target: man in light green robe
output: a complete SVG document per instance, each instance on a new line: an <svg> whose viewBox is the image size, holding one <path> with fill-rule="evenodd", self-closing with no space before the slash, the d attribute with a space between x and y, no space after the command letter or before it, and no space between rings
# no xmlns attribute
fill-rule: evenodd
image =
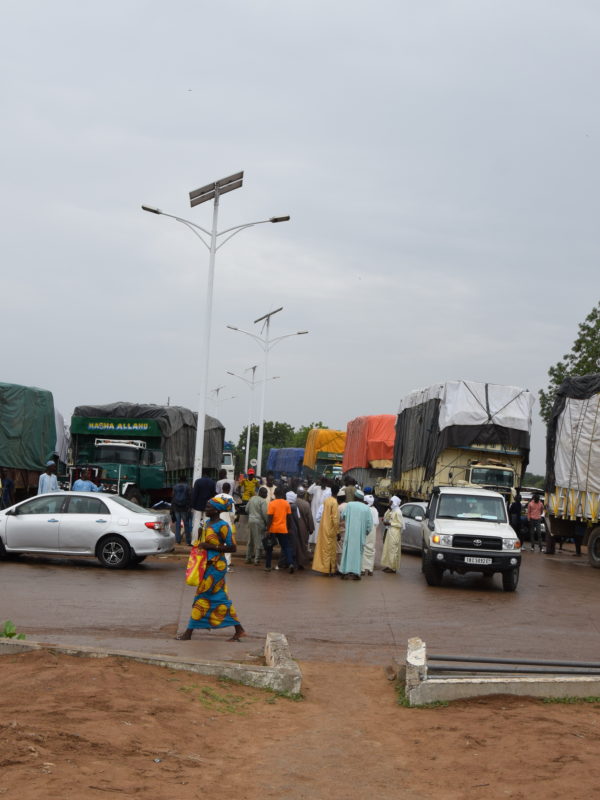
<svg viewBox="0 0 600 800"><path fill-rule="evenodd" d="M342 513L345 520L345 534L339 571L343 579L350 577L354 580L361 580L362 559L366 538L373 525L373 521L370 509L363 501L364 495L362 491L356 490L354 501L347 503Z"/></svg>

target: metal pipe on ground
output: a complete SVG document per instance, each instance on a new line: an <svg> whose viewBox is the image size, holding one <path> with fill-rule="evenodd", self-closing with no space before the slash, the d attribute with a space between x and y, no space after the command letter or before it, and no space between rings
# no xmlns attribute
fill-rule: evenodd
<svg viewBox="0 0 600 800"><path fill-rule="evenodd" d="M558 667L552 667L548 668L531 666L483 666L470 668L455 665L437 666L428 665L428 674L435 674L435 677L442 677L439 673L462 673L471 675L475 673L512 674L530 674L553 675L575 675L600 676L600 670L593 670L581 668L575 668L569 669Z"/></svg>
<svg viewBox="0 0 600 800"><path fill-rule="evenodd" d="M469 663L494 664L514 664L536 666L544 666L577 668L596 669L600 670L600 662L560 661L554 661L539 659L497 658L435 654L427 653L427 661L449 661Z"/></svg>

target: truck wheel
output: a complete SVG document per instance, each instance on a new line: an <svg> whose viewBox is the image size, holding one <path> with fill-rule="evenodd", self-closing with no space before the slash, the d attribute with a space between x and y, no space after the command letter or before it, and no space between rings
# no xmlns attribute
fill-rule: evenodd
<svg viewBox="0 0 600 800"><path fill-rule="evenodd" d="M130 563L131 557L131 551L127 542L119 536L115 535L109 535L100 541L97 547L97 557L101 564L105 567L113 569L123 569Z"/></svg>
<svg viewBox="0 0 600 800"><path fill-rule="evenodd" d="M590 534L587 546L588 552L588 561L592 567L600 569L600 527L596 527Z"/></svg>
<svg viewBox="0 0 600 800"><path fill-rule="evenodd" d="M141 495L138 489L134 487L130 487L126 492L125 497L129 501L141 506L143 505Z"/></svg>
<svg viewBox="0 0 600 800"><path fill-rule="evenodd" d="M514 567L513 569L506 571L502 573L502 580L503 590L507 592L514 592L517 587L519 579L519 567Z"/></svg>
<svg viewBox="0 0 600 800"><path fill-rule="evenodd" d="M424 574L426 582L429 586L440 586L442 582L444 570L443 568L434 564L423 552L422 563L422 570Z"/></svg>

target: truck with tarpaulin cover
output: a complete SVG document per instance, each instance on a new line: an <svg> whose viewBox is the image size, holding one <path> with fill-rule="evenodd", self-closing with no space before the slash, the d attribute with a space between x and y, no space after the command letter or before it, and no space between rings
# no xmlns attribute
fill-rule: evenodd
<svg viewBox="0 0 600 800"><path fill-rule="evenodd" d="M374 487L376 483L385 477L388 470L392 468L395 434L395 428L396 416L391 414L383 415L361 416L348 422L346 432L346 439L342 465L344 477L352 477L363 487Z"/></svg>
<svg viewBox="0 0 600 800"><path fill-rule="evenodd" d="M14 384L0 383L0 466L14 483L14 500L21 500L37 492L39 476L45 469L48 460L55 460L60 479L60 467L67 464L67 446L63 418L55 408L52 393L48 390Z"/></svg>
<svg viewBox="0 0 600 800"><path fill-rule="evenodd" d="M289 478L296 477L301 477L305 450L304 448L299 448L292 447L288 448L271 448L268 455L266 473L271 472L276 479L280 479L283 474Z"/></svg>
<svg viewBox="0 0 600 800"><path fill-rule="evenodd" d="M91 470L93 480L106 491L116 493L148 507L162 500L170 501L173 485L183 476L191 480L193 473L197 415L185 407L150 405L119 402L106 405L76 407L71 420L71 440L72 462L70 466L71 480L75 480L84 470ZM222 461L225 428L218 420L207 415L205 424L203 468L216 477Z"/></svg>
<svg viewBox="0 0 600 800"><path fill-rule="evenodd" d="M587 547L588 559L593 567L600 569L600 373L567 378L558 389L547 430L546 471L546 521L552 538L574 538Z"/></svg>
<svg viewBox="0 0 600 800"><path fill-rule="evenodd" d="M322 475L332 478L341 477L343 456L345 446L346 432L340 430L320 428L312 428L308 433L305 445L303 464L303 477L313 480Z"/></svg>
<svg viewBox="0 0 600 800"><path fill-rule="evenodd" d="M389 477L375 486L378 497L397 495L404 500L428 500L434 486L476 487L499 492L508 500L520 485L529 457L533 396L528 390L518 387L460 380L438 384L411 393L401 400L397 418L392 469Z"/></svg>

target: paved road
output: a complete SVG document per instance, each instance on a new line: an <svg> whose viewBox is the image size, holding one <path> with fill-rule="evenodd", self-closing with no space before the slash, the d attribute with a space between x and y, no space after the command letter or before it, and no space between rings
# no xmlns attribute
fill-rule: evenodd
<svg viewBox="0 0 600 800"><path fill-rule="evenodd" d="M240 659L240 653L257 653L268 630L287 633L295 656L301 660L350 661L384 664L404 651L409 636L421 635L432 651L485 655L600 660L600 572L568 554L552 557L525 552L519 588L515 594L502 592L499 575L490 580L476 576L446 577L442 588L427 587L421 574L419 557L404 553L399 577L378 572L360 582L347 582L310 573L265 572L234 558L235 571L229 578L230 593L249 635L242 645L226 643L226 633L197 633L189 644L173 641L174 630L185 628L194 591L183 583L184 556L153 559L131 570L112 572L92 561L29 557L0 563L0 622L11 618L20 630L39 641L96 645L174 655L191 652L199 658Z"/></svg>

